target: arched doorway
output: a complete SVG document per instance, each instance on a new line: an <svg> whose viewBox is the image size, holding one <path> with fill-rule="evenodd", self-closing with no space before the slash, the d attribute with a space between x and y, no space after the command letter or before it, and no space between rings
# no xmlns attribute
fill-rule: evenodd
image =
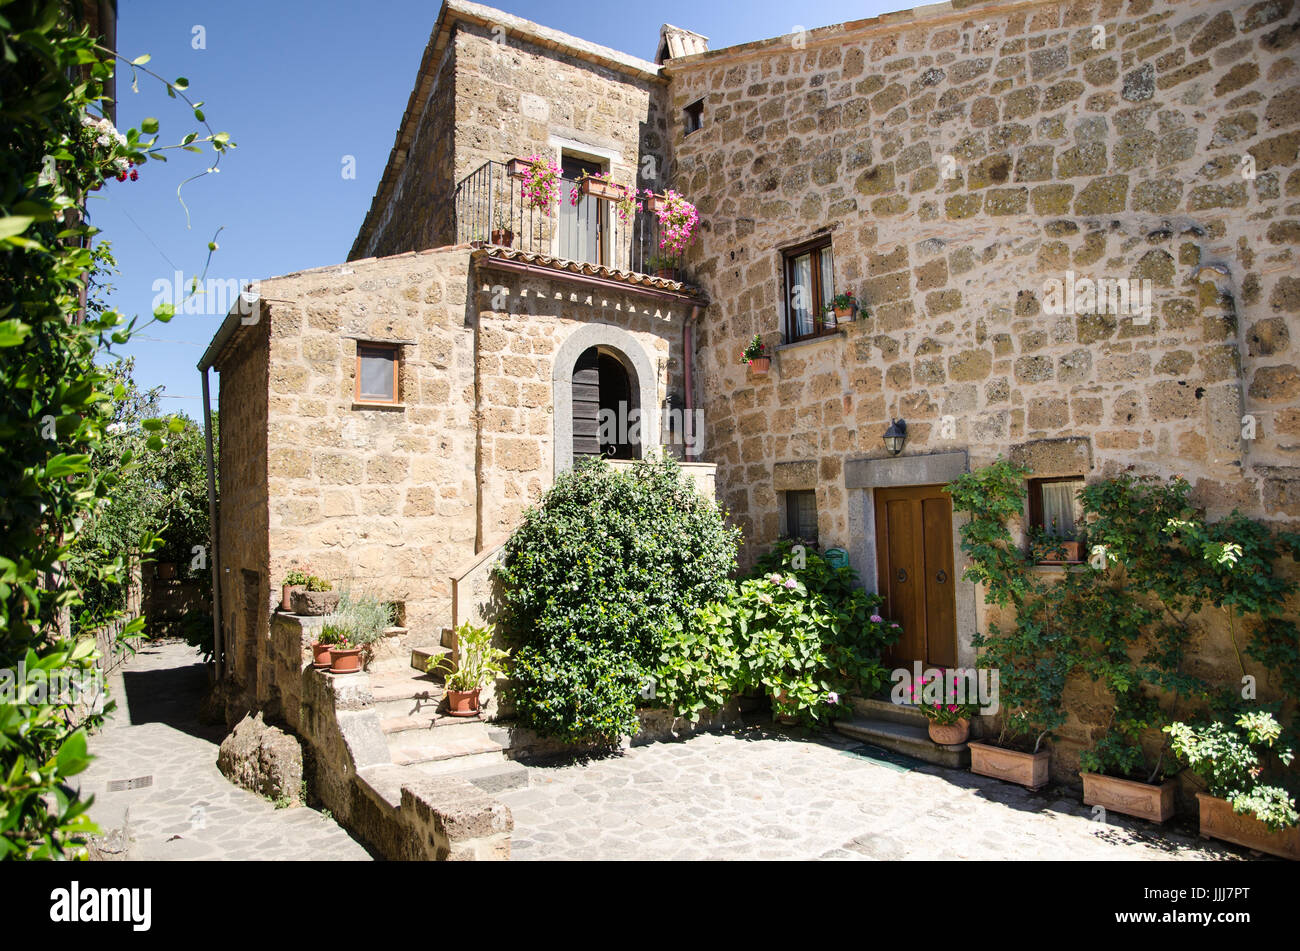
<svg viewBox="0 0 1300 951"><path fill-rule="evenodd" d="M582 352L575 362L572 377L572 424L574 461L596 456L626 460L641 458L641 428L639 391L635 371L617 349L606 346L593 346Z"/></svg>

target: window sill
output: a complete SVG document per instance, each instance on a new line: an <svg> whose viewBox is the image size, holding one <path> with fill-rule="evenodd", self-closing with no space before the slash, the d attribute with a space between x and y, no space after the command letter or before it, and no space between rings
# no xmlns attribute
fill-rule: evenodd
<svg viewBox="0 0 1300 951"><path fill-rule="evenodd" d="M779 352L786 350L815 344L838 338L847 338L847 331L842 329L838 329L830 333L804 338L790 342L778 344L775 349Z"/></svg>
<svg viewBox="0 0 1300 951"><path fill-rule="evenodd" d="M360 409L401 410L406 409L406 404L402 402L376 402L357 400L353 400L351 408L355 410Z"/></svg>

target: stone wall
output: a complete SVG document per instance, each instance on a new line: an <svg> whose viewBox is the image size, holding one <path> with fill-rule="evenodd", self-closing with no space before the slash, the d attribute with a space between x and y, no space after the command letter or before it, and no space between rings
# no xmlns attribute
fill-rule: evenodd
<svg viewBox="0 0 1300 951"><path fill-rule="evenodd" d="M974 466L1031 439L1084 435L1091 441L1095 477L1128 467L1188 476L1213 515L1236 507L1272 518L1300 516L1300 378L1289 328L1300 308L1295 258L1300 212L1300 87L1293 3L1041 3L934 13L892 26L871 21L807 35L800 50L787 38L671 63L675 181L700 207L705 233L690 262L714 301L701 333L700 388L723 497L744 525L751 552L780 530L772 466L787 459L816 461L821 532L830 545L848 542L849 517L840 469L845 456L883 454L880 437L893 416L910 422L909 453L969 447ZM768 378L751 378L737 356L754 332L781 344L782 282L780 247L821 231L832 234L837 290L853 288L871 312L839 336L779 350ZM1046 281L1075 275L1152 281L1155 314L1145 326L1126 316L1045 314ZM684 138L680 109L704 95L706 127ZM1254 438L1242 441L1245 414L1257 420ZM1105 49L1094 48L1095 27L1104 28ZM1242 178L1247 158L1257 174Z"/></svg>
<svg viewBox="0 0 1300 951"><path fill-rule="evenodd" d="M270 325L268 500L270 577L277 586L290 567L303 566L341 586L369 589L389 600L404 602L406 626L427 633L445 620L450 604L449 574L475 547L475 467L473 333L466 316L468 251L447 249L298 273L260 284ZM357 340L401 343L399 405L379 406L355 401Z"/></svg>
<svg viewBox="0 0 1300 951"><path fill-rule="evenodd" d="M257 690L256 673L263 655L270 610L270 583L267 576L268 538L267 456L268 370L268 327L265 321L243 329L215 365L221 375L218 409L222 425L218 466L220 494L219 543L221 574L220 583L224 648L231 680L251 691Z"/></svg>
<svg viewBox="0 0 1300 951"><path fill-rule="evenodd" d="M637 180L640 169L650 168L655 176L663 176L665 123L661 112L665 83L650 72L634 67L615 69L589 61L566 47L564 35L547 31L555 40L529 35L537 27L485 8L501 22L488 25L456 21L447 44L431 67L433 76L421 101L411 145L401 169L395 173L392 199L368 215L352 257L381 256L453 243L456 239L452 196L456 184L488 161L504 162L535 153L559 161L561 148L607 160L612 180L630 186L659 187L649 179Z"/></svg>
<svg viewBox="0 0 1300 951"><path fill-rule="evenodd" d="M1105 2L966 4L851 24L672 61L670 118L675 186L699 206L704 232L688 264L713 301L700 329L698 385L721 498L743 527L750 559L783 532L782 488L816 489L821 542L870 553L870 490L846 488L846 461L886 456L880 438L892 418L905 417L911 434L903 457L965 449L974 468L1005 454L1029 462L1039 475L1111 476L1126 470L1188 478L1211 518L1236 509L1282 525L1300 522L1300 380L1295 333L1300 296L1296 251L1300 241L1300 34L1293 2ZM853 289L869 311L834 336L783 347L784 282L781 249L821 233L832 237L837 291ZM1150 281L1152 315L1053 311L1050 282L1074 278ZM1105 715L1105 706L1076 684L1062 775ZM1237 672L1220 620L1204 618L1197 663L1230 679ZM777 348L770 375L755 378L738 359L755 332ZM962 648L987 621L982 603L973 603L958 637ZM704 96L703 129L683 136L682 108ZM874 558L855 562L874 589ZM791 472L809 484L785 485Z"/></svg>

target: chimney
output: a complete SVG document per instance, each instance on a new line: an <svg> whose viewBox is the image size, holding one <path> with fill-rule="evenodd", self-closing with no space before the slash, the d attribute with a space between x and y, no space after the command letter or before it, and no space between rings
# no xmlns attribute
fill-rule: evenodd
<svg viewBox="0 0 1300 951"><path fill-rule="evenodd" d="M664 23L661 27L660 41L655 58L656 65L661 65L667 60L705 52L708 50L708 38L700 34Z"/></svg>

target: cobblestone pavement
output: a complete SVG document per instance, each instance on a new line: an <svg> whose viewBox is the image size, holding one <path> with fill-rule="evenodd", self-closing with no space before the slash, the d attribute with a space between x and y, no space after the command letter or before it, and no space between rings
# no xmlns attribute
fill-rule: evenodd
<svg viewBox="0 0 1300 951"><path fill-rule="evenodd" d="M498 794L514 812L513 859L1098 859L1123 860L1240 858L1244 854L1198 839L1190 826L1166 829L1111 814L1103 823L1071 792L1035 794L999 781L915 763L905 772L849 752L862 746L848 739L791 734L756 728L732 733L699 735L682 742L653 744L578 765L530 768L530 786Z"/></svg>
<svg viewBox="0 0 1300 951"><path fill-rule="evenodd" d="M96 795L89 814L106 834L102 844L109 857L135 859L369 860L371 856L329 817L306 807L277 809L271 802L226 780L215 765L223 729L200 724L195 716L207 675L194 650L183 643L148 644L109 678L110 694L119 706L101 732L91 737L90 751L98 757L79 778L82 791ZM135 788L109 792L109 783L120 780L147 780Z"/></svg>

